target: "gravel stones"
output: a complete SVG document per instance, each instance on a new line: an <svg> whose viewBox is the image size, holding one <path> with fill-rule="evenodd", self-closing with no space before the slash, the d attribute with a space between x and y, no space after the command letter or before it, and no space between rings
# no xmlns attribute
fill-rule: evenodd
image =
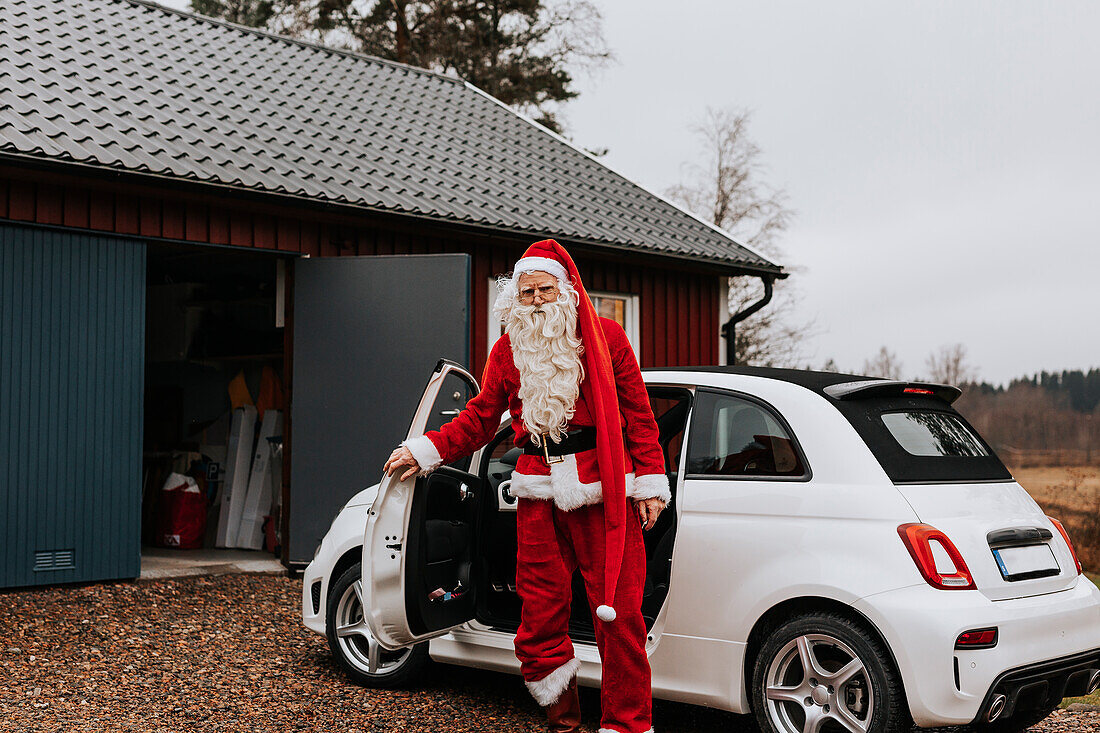
<svg viewBox="0 0 1100 733"><path fill-rule="evenodd" d="M410 690L372 690L352 685L333 663L324 639L306 630L300 622L300 580L271 575L228 575L135 583L112 583L2 592L0 602L0 730L43 731L137 731L155 733L190 731L356 731L360 733L502 731L525 733L545 730L542 712L528 696L518 676L432 664L420 685ZM694 733L755 730L750 718L683 704L656 702L655 727L663 733ZM1031 730L1046 733L1100 731L1100 711L1060 711ZM582 704L588 733L598 728L599 691L582 689Z"/></svg>

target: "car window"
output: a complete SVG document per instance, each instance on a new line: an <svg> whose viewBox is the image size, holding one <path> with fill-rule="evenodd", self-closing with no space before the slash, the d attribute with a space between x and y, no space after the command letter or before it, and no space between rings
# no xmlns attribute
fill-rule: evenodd
<svg viewBox="0 0 1100 733"><path fill-rule="evenodd" d="M782 477L799 478L807 475L806 466L792 436L771 410L759 403L733 395L700 391L697 396L688 454L688 473L700 475L750 477Z"/></svg>
<svg viewBox="0 0 1100 733"><path fill-rule="evenodd" d="M974 457L985 456L989 454L978 440L959 419L952 415L940 412L922 411L896 412L883 414L881 418L890 433L907 452L916 456L941 456Z"/></svg>
<svg viewBox="0 0 1100 733"><path fill-rule="evenodd" d="M682 389L662 387L651 387L649 391L650 403L659 431L659 442L666 459L666 471L673 474L679 471L679 464L686 420L690 406L691 393Z"/></svg>
<svg viewBox="0 0 1100 733"><path fill-rule="evenodd" d="M471 398L476 394L475 387L460 372L451 372L445 377L425 426L425 432L436 430L457 416ZM471 463L471 457L467 455L459 458L448 466L463 471L468 471Z"/></svg>
<svg viewBox="0 0 1100 733"><path fill-rule="evenodd" d="M893 482L907 484L940 483L998 482L1011 480L1011 474L974 427L945 401L932 395L904 394L883 395L830 400L855 429Z"/></svg>

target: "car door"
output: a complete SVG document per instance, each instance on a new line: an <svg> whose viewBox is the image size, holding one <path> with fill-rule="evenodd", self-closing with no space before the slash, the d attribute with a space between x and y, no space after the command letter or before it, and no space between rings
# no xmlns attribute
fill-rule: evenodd
<svg viewBox="0 0 1100 733"><path fill-rule="evenodd" d="M401 482L399 474L383 477L376 500L369 513L364 540L363 577L365 617L373 635L384 648L401 648L445 633L474 617L476 590L471 580L476 576L478 507L487 494L481 479L463 469L470 464L468 457L458 466L442 466L427 476L415 476ZM409 440L449 422L480 389L474 377L458 364L441 359L430 377L407 433Z"/></svg>

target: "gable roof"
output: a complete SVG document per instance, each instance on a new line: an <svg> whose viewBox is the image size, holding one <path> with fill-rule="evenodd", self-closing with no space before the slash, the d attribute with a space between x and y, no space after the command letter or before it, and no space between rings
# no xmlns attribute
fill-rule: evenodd
<svg viewBox="0 0 1100 733"><path fill-rule="evenodd" d="M461 80L392 62L292 40L136 0L25 0L0 6L0 153L195 181L504 230L513 233L694 259L748 271L783 275L781 267L671 203L633 183L574 146Z"/></svg>

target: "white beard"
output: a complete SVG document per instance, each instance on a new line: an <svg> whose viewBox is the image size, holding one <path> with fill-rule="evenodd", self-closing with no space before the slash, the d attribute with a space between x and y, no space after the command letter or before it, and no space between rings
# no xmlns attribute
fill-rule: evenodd
<svg viewBox="0 0 1100 733"><path fill-rule="evenodd" d="M580 338L576 335L577 313L577 293L569 284L559 282L560 295L556 301L537 306L520 304L508 290L515 287L513 282L510 288L505 285L496 309L502 316L510 339L513 359L520 375L519 397L523 404L523 423L535 445L541 445L541 436L548 433L554 442L561 442L573 417L584 374L581 358L582 348Z"/></svg>

